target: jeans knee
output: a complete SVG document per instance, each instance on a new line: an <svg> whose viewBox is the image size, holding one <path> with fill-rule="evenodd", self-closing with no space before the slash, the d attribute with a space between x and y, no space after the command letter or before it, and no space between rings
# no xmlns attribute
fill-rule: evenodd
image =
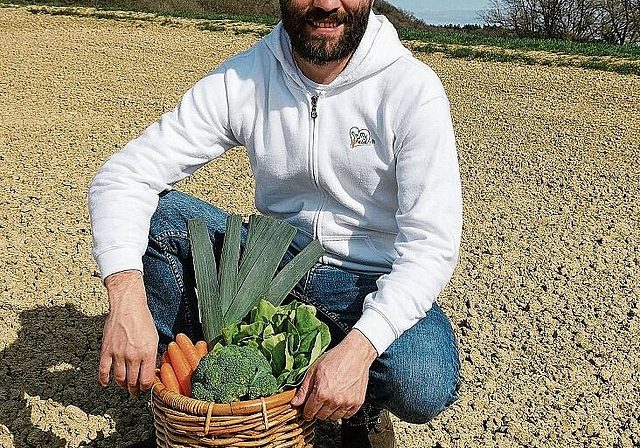
<svg viewBox="0 0 640 448"><path fill-rule="evenodd" d="M423 358L415 356L393 361L382 359L380 363L375 365L377 369L372 376L372 398L378 398L381 405L386 408L403 421L420 424L429 422L446 409L457 400L461 383L460 376L460 364L456 343L440 345L440 350L433 350L432 355Z"/></svg>
<svg viewBox="0 0 640 448"><path fill-rule="evenodd" d="M460 385L460 381L456 373L456 375L431 384L418 390L409 391L404 394L398 394L398 399L397 408L391 412L406 423L423 424L432 420L450 406L457 400Z"/></svg>

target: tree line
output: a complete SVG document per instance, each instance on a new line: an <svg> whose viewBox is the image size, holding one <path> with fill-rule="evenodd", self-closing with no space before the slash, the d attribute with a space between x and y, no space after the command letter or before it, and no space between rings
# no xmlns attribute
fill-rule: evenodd
<svg viewBox="0 0 640 448"><path fill-rule="evenodd" d="M600 41L619 44L640 43L640 0L491 0L489 7L480 14L487 25L511 29L520 37L555 38L582 41Z"/></svg>

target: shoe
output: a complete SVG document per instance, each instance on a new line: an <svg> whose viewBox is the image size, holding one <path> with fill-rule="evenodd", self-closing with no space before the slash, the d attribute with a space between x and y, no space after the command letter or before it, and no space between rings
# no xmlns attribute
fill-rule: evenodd
<svg viewBox="0 0 640 448"><path fill-rule="evenodd" d="M393 425L388 411L384 410L370 413L365 412L360 416L360 411L352 418L343 420L341 429L342 443L342 448L395 448L396 446Z"/></svg>

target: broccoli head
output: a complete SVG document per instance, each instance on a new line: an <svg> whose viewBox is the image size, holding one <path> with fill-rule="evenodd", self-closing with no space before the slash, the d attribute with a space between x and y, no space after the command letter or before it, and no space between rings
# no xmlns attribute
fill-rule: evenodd
<svg viewBox="0 0 640 448"><path fill-rule="evenodd" d="M256 348L247 346L228 345L218 350L214 350L203 357L192 375L192 396L197 399L221 403L227 403L244 399L251 399L270 395L276 392L278 386L277 381L271 372L271 365L264 355Z"/></svg>

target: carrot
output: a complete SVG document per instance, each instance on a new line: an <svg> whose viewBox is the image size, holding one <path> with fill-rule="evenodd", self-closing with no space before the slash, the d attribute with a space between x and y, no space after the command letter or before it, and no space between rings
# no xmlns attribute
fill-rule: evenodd
<svg viewBox="0 0 640 448"><path fill-rule="evenodd" d="M197 351L200 357L201 358L207 354L208 352L208 344L204 341L200 340L202 341L198 341L195 345Z"/></svg>
<svg viewBox="0 0 640 448"><path fill-rule="evenodd" d="M168 350L171 366L172 366L182 390L184 396L191 397L191 374L193 371L189 363L186 359L182 351L176 342L173 341L168 344Z"/></svg>
<svg viewBox="0 0 640 448"><path fill-rule="evenodd" d="M180 333L176 335L176 342L180 348L190 365L193 371L199 363L200 357L196 349L190 338L184 333Z"/></svg>
<svg viewBox="0 0 640 448"><path fill-rule="evenodd" d="M168 354L168 351L165 351L162 356L161 359L161 364L169 363L170 362Z"/></svg>
<svg viewBox="0 0 640 448"><path fill-rule="evenodd" d="M178 381L175 373L170 363L162 363L160 370L160 378L163 384L167 389L178 393L183 394L181 387Z"/></svg>

